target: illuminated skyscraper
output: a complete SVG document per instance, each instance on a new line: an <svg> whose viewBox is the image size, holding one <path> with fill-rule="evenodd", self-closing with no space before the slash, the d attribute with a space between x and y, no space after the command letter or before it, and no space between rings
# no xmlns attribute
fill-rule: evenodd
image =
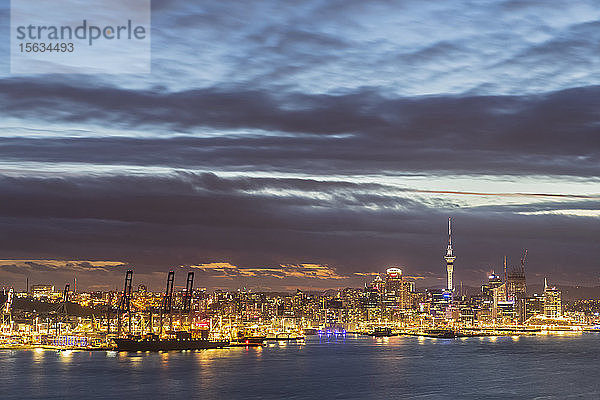
<svg viewBox="0 0 600 400"><path fill-rule="evenodd" d="M544 313L546 317L553 318L557 318L562 316L561 292L555 287L550 287L547 285L547 281L545 278L544 301Z"/></svg>
<svg viewBox="0 0 600 400"><path fill-rule="evenodd" d="M407 309L411 307L412 303L412 298L411 294L414 287L413 283L408 281L403 278L401 269L394 267L386 269L384 304L388 307L397 307L401 309Z"/></svg>
<svg viewBox="0 0 600 400"><path fill-rule="evenodd" d="M514 267L508 272L506 281L507 287L507 300L511 300L514 302L516 315L521 323L525 320L526 287L525 266L527 251L526 249L524 255L521 259L521 263L520 267Z"/></svg>
<svg viewBox="0 0 600 400"><path fill-rule="evenodd" d="M446 260L447 272L447 290L451 292L454 290L453 285L453 264L456 258L453 254L452 244L451 237L451 217L448 220L448 226L449 240L446 254L444 258Z"/></svg>
<svg viewBox="0 0 600 400"><path fill-rule="evenodd" d="M377 275L371 284L373 288L374 288L381 294L383 294L385 290L385 283L382 279L380 275Z"/></svg>

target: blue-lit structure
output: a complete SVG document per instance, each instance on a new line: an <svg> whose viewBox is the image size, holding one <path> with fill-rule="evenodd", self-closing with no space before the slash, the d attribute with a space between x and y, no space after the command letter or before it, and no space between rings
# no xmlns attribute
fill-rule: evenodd
<svg viewBox="0 0 600 400"><path fill-rule="evenodd" d="M52 338L52 345L60 347L85 347L89 345L88 337L83 336L62 335Z"/></svg>
<svg viewBox="0 0 600 400"><path fill-rule="evenodd" d="M347 334L346 330L342 328L325 328L317 330L317 334L320 336L325 335L330 336L334 335L335 336L343 335L344 336Z"/></svg>

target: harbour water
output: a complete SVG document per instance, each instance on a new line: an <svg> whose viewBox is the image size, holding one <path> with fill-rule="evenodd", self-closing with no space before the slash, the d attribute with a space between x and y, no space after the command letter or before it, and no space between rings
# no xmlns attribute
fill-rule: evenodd
<svg viewBox="0 0 600 400"><path fill-rule="evenodd" d="M272 342L263 347L153 353L79 352L40 350L0 350L0 398L5 400L22 399L193 399L510 399L564 399L569 398L600 399L600 334L579 335L465 338L461 339L429 339L414 337L377 338L348 336L344 338L309 337L305 343Z"/></svg>

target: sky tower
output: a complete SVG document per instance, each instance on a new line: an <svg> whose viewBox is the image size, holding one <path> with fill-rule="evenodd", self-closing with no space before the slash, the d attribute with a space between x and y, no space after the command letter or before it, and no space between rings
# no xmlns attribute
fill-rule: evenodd
<svg viewBox="0 0 600 400"><path fill-rule="evenodd" d="M447 291L453 291L453 264L456 258L453 254L451 235L451 217L448 220L448 228L449 240L446 254L444 258L446 262L447 270Z"/></svg>

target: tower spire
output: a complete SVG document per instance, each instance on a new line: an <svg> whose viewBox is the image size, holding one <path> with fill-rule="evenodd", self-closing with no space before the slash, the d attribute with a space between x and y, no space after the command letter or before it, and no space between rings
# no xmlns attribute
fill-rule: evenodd
<svg viewBox="0 0 600 400"><path fill-rule="evenodd" d="M453 284L453 264L456 257L453 254L451 230L451 217L448 220L448 235L449 235L447 251L444 258L446 262L447 272L447 291L454 291Z"/></svg>
<svg viewBox="0 0 600 400"><path fill-rule="evenodd" d="M449 218L448 221L448 233L449 237L447 251L446 257L452 257L453 255L452 243L451 222L451 218Z"/></svg>

